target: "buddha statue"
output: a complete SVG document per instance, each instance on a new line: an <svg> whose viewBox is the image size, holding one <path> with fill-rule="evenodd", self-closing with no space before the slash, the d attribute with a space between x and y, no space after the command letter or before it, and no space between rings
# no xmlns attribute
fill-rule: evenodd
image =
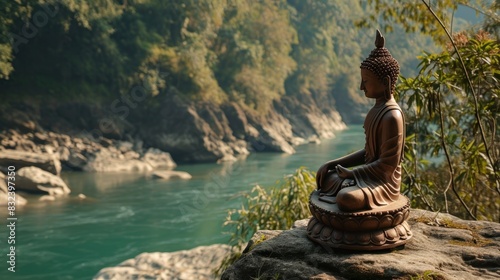
<svg viewBox="0 0 500 280"><path fill-rule="evenodd" d="M320 167L316 176L317 188L310 196L309 207L313 215L307 227L308 237L314 241L333 248L360 250L380 250L404 245L412 236L408 222L410 204L409 199L400 193L403 150L405 135L404 115L393 96L399 73L399 64L384 46L386 41L377 29L375 43L376 47L361 64L361 79L360 90L364 91L366 97L376 101L364 120L365 148L350 154L327 162Z"/></svg>
<svg viewBox="0 0 500 280"><path fill-rule="evenodd" d="M367 58L361 64L361 82L360 89L364 91L366 97L375 99L375 104L368 113L364 122L364 127L366 140L365 148L346 156L328 162L321 166L317 173L317 185L320 191L320 200L331 203L337 203L340 210L347 211L353 211L373 209L380 206L387 205L397 199L400 191L401 177L401 168L400 163L403 155L404 137L404 120L402 111L394 99L393 94L399 73L399 67L398 63L384 46L384 38L377 29L376 47ZM345 167L354 167L352 170Z"/></svg>

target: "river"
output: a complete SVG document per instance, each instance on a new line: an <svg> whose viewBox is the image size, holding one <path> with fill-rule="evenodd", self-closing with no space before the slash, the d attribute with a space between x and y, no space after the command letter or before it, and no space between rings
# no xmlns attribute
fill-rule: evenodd
<svg viewBox="0 0 500 280"><path fill-rule="evenodd" d="M249 191L256 184L268 186L303 165L315 171L323 162L362 148L364 141L363 131L360 125L338 133L336 138L322 141L320 145L310 144L298 146L295 154L264 153L252 154L245 159L233 163L181 165L176 169L189 172L194 178L187 181L176 180L170 181L155 180L144 175L117 173L109 174L68 172L61 174L72 190L70 197L49 201L39 201L39 196L27 196L28 203L25 207L17 209L16 246L16 273L7 272L7 247L2 245L3 267L0 279L91 279L102 268L116 265L143 252L166 252L189 249L202 245L228 242L228 236L223 233L222 225L228 209L240 207L241 201L233 198L238 192ZM6 244L7 230L4 225L1 230L2 244ZM0 216L5 222L7 213L1 212ZM85 194L85 199L78 198L78 194Z"/></svg>

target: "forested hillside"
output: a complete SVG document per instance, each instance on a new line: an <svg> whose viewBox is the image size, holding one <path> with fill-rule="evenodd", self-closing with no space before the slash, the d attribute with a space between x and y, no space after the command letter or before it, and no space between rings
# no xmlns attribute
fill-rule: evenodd
<svg viewBox="0 0 500 280"><path fill-rule="evenodd" d="M385 32L387 46L400 63L403 76L417 74L418 55L437 50L435 31L422 28L430 37L417 32L418 21L387 26L395 12L383 7L399 8L386 1L344 1L286 0L261 1L241 0L125 0L121 1L107 0L84 1L70 0L17 0L4 2L0 6L0 89L1 97L0 127L28 132L54 132L97 139L101 137L136 142L139 147L155 147L170 153L177 162L215 161L254 151L273 151L294 153L294 145L332 136L347 123L361 123L370 103L359 91L359 64L373 48L375 29L380 28ZM457 5L445 0L439 7L440 15L451 11ZM9 145L9 149L17 149L19 145ZM5 136L7 143L13 137Z"/></svg>
<svg viewBox="0 0 500 280"><path fill-rule="evenodd" d="M359 96L357 86L359 63L373 46L374 28L359 30L354 24L364 13L359 2L296 0L260 1L238 0L162 1L158 0L90 1L62 0L27 0L23 1L5 1L0 8L1 21L0 38L0 88L3 96L8 95L8 99L57 100L83 100L95 102L114 99L130 92L134 86L146 84L147 96L153 96L170 88L175 88L175 94L194 100L211 102L217 104L232 101L261 112L268 110L272 101L284 95L311 95L318 101L335 99L350 104ZM432 44L422 36L406 36L401 29L393 34L388 34L388 45L402 65L403 71L410 73L414 69L417 55Z"/></svg>

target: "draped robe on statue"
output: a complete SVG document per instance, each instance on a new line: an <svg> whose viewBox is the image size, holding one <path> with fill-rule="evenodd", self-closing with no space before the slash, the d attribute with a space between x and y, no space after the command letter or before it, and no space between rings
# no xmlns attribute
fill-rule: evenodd
<svg viewBox="0 0 500 280"><path fill-rule="evenodd" d="M392 110L398 110L403 114L398 104L392 99L379 106L374 106L369 112L365 120L364 125L366 141L365 144L365 164L357 167L353 169L355 184L348 187L355 187L359 188L363 191L366 201L366 208L371 209L386 205L398 199L400 191L401 177L401 162L404 144L404 126L402 131L383 131L381 124L386 113ZM343 184L347 180L341 179L335 171L329 175L328 183L321 188L321 195L334 196L344 187ZM389 135L388 140L382 142L382 133Z"/></svg>

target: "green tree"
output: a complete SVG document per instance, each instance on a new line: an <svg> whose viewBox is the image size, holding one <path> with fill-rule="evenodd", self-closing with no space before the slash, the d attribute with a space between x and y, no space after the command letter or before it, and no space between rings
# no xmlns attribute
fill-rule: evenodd
<svg viewBox="0 0 500 280"><path fill-rule="evenodd" d="M293 45L291 55L297 63L297 69L286 79L287 91L287 95L298 96L305 94L309 95L313 94L319 99L323 96L329 93L331 81L331 73L339 68L336 55L334 51L333 32L336 25L335 11L337 10L339 5L329 1L297 1L292 0L288 1L291 11L292 24L297 31L298 37L297 43Z"/></svg>
<svg viewBox="0 0 500 280"><path fill-rule="evenodd" d="M224 25L218 32L218 39L215 44L215 49L219 59L215 67L215 74L220 84L231 100L244 104L251 108L262 111L268 110L272 101L277 99L285 93L284 82L287 77L296 67L296 63L289 55L292 43L296 41L296 32L291 26L285 0L273 1L262 1L236 0L230 2L225 13Z"/></svg>
<svg viewBox="0 0 500 280"><path fill-rule="evenodd" d="M500 126L498 122L500 87L498 81L500 77L500 46L496 40L492 40L487 33L481 32L474 35L463 33L457 34L454 39L471 75L471 81L477 95L480 115L480 119L477 118L472 94L468 79L462 70L462 66L452 48L439 54L427 54L421 57L421 72L416 78L404 78L398 88L400 102L407 105L406 113L409 121L409 141L406 149L407 193L414 198L414 202L417 207L428 207L434 210L442 210L456 214L464 212L462 207L466 207L472 216L482 219L499 220L500 193L498 187L498 168L500 153L498 130ZM482 122L487 142L482 141L479 122ZM454 197L449 196L451 191L455 193ZM435 157L432 164L428 161Z"/></svg>
<svg viewBox="0 0 500 280"><path fill-rule="evenodd" d="M213 44L216 37L216 33L222 24L222 18L227 1L151 1L141 4L135 4L133 8L137 14L141 17L140 21L145 25L146 35L155 40L149 40L153 43L145 48L149 53L144 59L140 60L139 66L136 70L136 80L142 80L146 77L157 77L153 80L161 80L166 85L176 87L179 93L194 100L201 100L219 103L226 99L225 94L219 86L212 69L217 57L213 50Z"/></svg>
<svg viewBox="0 0 500 280"><path fill-rule="evenodd" d="M114 99L121 94L128 94L136 84L146 84L150 95L156 95L166 88L175 87L178 95L197 101L220 102L235 101L249 108L264 112L284 95L313 99L326 110L334 105L333 99L357 99L359 94L349 85L356 82L358 64L365 35L356 31L353 25L353 14L364 13L358 2L276 0L272 1L226 0L185 0L163 1L159 0L95 1L60 0L14 0L0 6L0 86L6 95L26 98L51 99L55 101L80 99L98 103L105 99ZM361 99L351 103L354 107Z"/></svg>
<svg viewBox="0 0 500 280"><path fill-rule="evenodd" d="M416 206L447 211L475 218L498 220L498 210L500 190L499 183L499 157L497 116L498 112L498 37L492 39L488 33L481 31L462 32L452 36L449 31L453 29L453 15L458 5L463 5L475 10L485 16L484 28L495 33L498 27L498 1L423 1L392 4L384 0L367 1L374 12L367 21L359 21L360 25L376 21L381 17L385 20L387 29L399 24L410 32L418 29L429 34L446 49L439 54L427 53L420 58L420 74L414 78L403 78L399 87L401 103L407 105L406 113L409 119L405 169L407 173L406 192L411 196ZM448 192L453 192L454 196L450 197ZM433 199L436 195L440 199Z"/></svg>
<svg viewBox="0 0 500 280"><path fill-rule="evenodd" d="M418 31L432 36L434 40L442 44L447 41L446 35L444 31L440 26L436 24L435 19L431 13L429 13L425 5L416 1L400 1L396 2L387 0L368 0L366 3L366 9L368 12L368 16L356 22L358 26L366 27L375 22L381 22L385 33L394 30L395 25L402 26L407 33L414 33ZM444 0L440 1L432 1L432 5L438 16L444 20L447 26L450 26L453 11L457 9L458 5L468 1L462 0L456 1L454 0Z"/></svg>
<svg viewBox="0 0 500 280"><path fill-rule="evenodd" d="M4 83L7 88L14 89L18 95L55 95L62 96L80 93L93 94L87 85L94 83L118 84L116 69L120 69L120 60L118 56L116 46L109 36L112 32L111 21L120 15L121 11L120 7L110 0L87 2L75 1L33 0L31 1L9 1L8 9L2 20L8 22L3 32L10 42L10 48L11 56L10 61L13 71L3 77L11 79L11 83Z"/></svg>

